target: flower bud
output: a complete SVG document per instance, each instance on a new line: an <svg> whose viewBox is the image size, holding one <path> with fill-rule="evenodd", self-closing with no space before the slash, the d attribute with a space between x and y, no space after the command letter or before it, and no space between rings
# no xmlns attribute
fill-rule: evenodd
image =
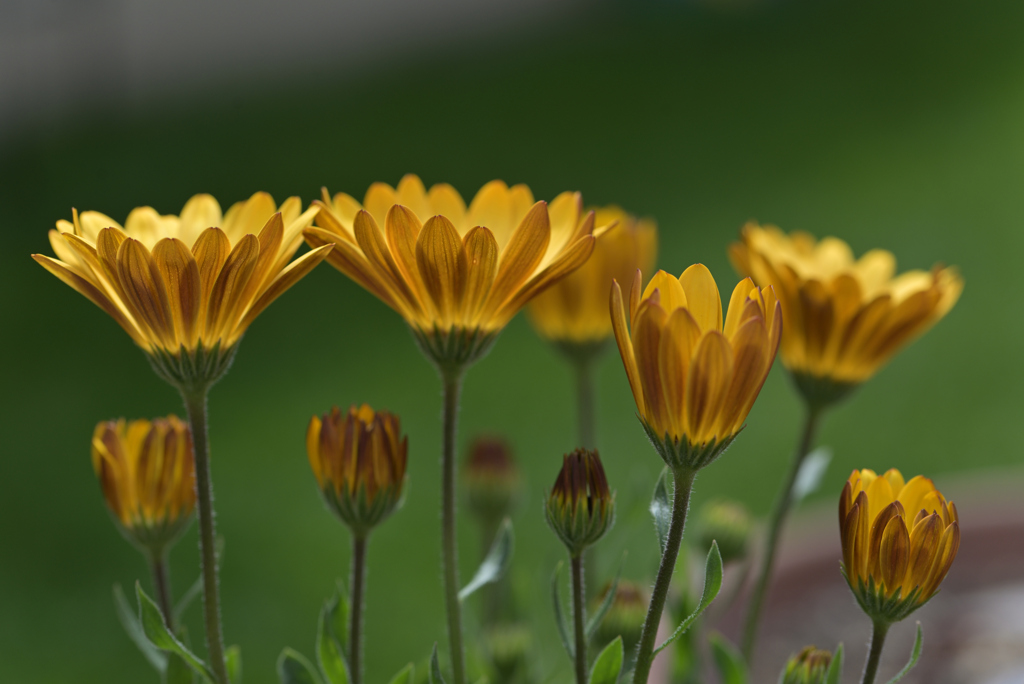
<svg viewBox="0 0 1024 684"><path fill-rule="evenodd" d="M307 432L307 450L311 466L326 504L358 536L362 536L392 513L400 503L405 478L407 459L407 437L401 437L399 416L383 411L375 411L364 404L358 408L354 405L344 414L335 406L331 412L311 419Z"/></svg>
<svg viewBox="0 0 1024 684"><path fill-rule="evenodd" d="M615 595L608 611L596 629L594 636L595 644L600 648L621 635L626 653L630 653L639 642L648 607L649 598L640 585L621 579L617 585ZM599 606L606 600L611 585L607 585L601 593L597 602Z"/></svg>
<svg viewBox="0 0 1024 684"><path fill-rule="evenodd" d="M780 684L824 684L827 673L832 660L832 655L829 651L820 650L813 646L808 646L790 658L780 679Z"/></svg>
<svg viewBox="0 0 1024 684"><path fill-rule="evenodd" d="M108 507L126 537L147 552L156 555L163 553L187 527L191 521L195 505L195 475L191 433L187 424L171 414L166 418L127 422L123 419L98 423L94 431L91 453L93 466L99 480Z"/></svg>
<svg viewBox="0 0 1024 684"><path fill-rule="evenodd" d="M546 516L550 526L566 546L571 557L578 557L586 547L598 541L611 526L614 520L614 494L610 492L604 470L597 452L584 449L578 449L563 457L563 466L547 499Z"/></svg>
<svg viewBox="0 0 1024 684"><path fill-rule="evenodd" d="M480 437L473 442L465 468L464 479L469 509L477 516L485 521L498 521L510 513L518 497L520 486L520 478L518 469L507 444L504 440L492 437Z"/></svg>
<svg viewBox="0 0 1024 684"><path fill-rule="evenodd" d="M491 661L497 671L498 676L496 681L500 682L515 681L521 679L520 673L528 665L530 653L533 645L533 634L527 625L511 623L495 625L486 631L484 637L484 644Z"/></svg>
<svg viewBox="0 0 1024 684"><path fill-rule="evenodd" d="M724 500L709 502L703 506L697 522L697 542L700 549L708 549L716 540L724 563L742 559L746 557L752 529L752 522L748 511L738 502Z"/></svg>

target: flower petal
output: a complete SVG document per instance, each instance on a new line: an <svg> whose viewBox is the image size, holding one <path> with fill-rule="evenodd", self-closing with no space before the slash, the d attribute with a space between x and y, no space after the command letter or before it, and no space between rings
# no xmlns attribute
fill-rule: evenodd
<svg viewBox="0 0 1024 684"><path fill-rule="evenodd" d="M117 256L117 271L120 284L133 317L150 330L154 342L175 351L173 317L163 280L149 251L141 241L130 238L121 243Z"/></svg>
<svg viewBox="0 0 1024 684"><path fill-rule="evenodd" d="M547 207L544 202L537 202L524 218L509 240L507 246L501 251L498 271L488 299L487 310L496 312L511 298L520 287L534 272L543 257L550 238L550 228ZM492 227L496 241L501 249L501 241Z"/></svg>
<svg viewBox="0 0 1024 684"><path fill-rule="evenodd" d="M467 266L465 288L463 299L463 321L468 326L474 326L479 323L478 316L490 292L495 277L499 253L496 241L488 228L480 226L471 230L464 238L462 247L463 258Z"/></svg>
<svg viewBox="0 0 1024 684"><path fill-rule="evenodd" d="M641 415L646 415L641 383L630 334L627 326L621 288L618 282L613 280L610 298L610 313L613 331L619 351L635 401L638 410Z"/></svg>
<svg viewBox="0 0 1024 684"><path fill-rule="evenodd" d="M659 347L659 367L664 396L666 401L666 416L672 436L677 438L685 433L685 401L687 382L691 362L701 337L700 327L686 308L677 308L668 316L666 324L662 332Z"/></svg>
<svg viewBox="0 0 1024 684"><path fill-rule="evenodd" d="M709 270L702 264L694 264L685 270L679 279L683 289L686 293L687 305L699 325L703 331L722 331L722 310L720 294L714 279Z"/></svg>
<svg viewBox="0 0 1024 684"><path fill-rule="evenodd" d="M229 254L211 291L203 341L208 345L212 345L223 338L225 340L231 336L230 323L236 320L245 311L240 311L243 304L240 299L255 269L259 256L259 239L251 233L247 233L238 242Z"/></svg>
<svg viewBox="0 0 1024 684"><path fill-rule="evenodd" d="M714 429L732 377L733 367L733 354L729 343L721 332L713 330L704 333L691 364L687 380L686 406L687 434L692 444L701 445L710 441L714 436Z"/></svg>
<svg viewBox="0 0 1024 684"><path fill-rule="evenodd" d="M439 316L442 329L449 329L455 322L455 314L460 311L466 274L466 262L462 252L461 240L453 224L444 216L435 216L427 221L422 230L416 245L416 254L417 264L426 289L433 301Z"/></svg>
<svg viewBox="0 0 1024 684"><path fill-rule="evenodd" d="M672 312L679 308L688 306L688 299L679 279L660 269L655 274L644 290L642 299L649 299L657 289L660 293L661 307L667 312Z"/></svg>
<svg viewBox="0 0 1024 684"><path fill-rule="evenodd" d="M199 267L191 252L183 242L174 238L164 238L155 245L153 252L153 258L164 283L167 292L173 319L177 342L193 349L198 336L198 322L200 312L202 285Z"/></svg>

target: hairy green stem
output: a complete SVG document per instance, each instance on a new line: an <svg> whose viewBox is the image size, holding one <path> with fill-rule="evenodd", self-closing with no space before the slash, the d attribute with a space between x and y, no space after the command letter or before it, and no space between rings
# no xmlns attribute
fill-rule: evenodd
<svg viewBox="0 0 1024 684"><path fill-rule="evenodd" d="M868 654L863 673L861 684L873 684L875 680L880 661L881 655L890 625L883 621L875 621L873 624L872 637Z"/></svg>
<svg viewBox="0 0 1024 684"><path fill-rule="evenodd" d="M362 684L362 637L366 566L367 537L353 534L353 540L351 562L351 605L349 637L350 635L349 653L352 684Z"/></svg>
<svg viewBox="0 0 1024 684"><path fill-rule="evenodd" d="M152 554L150 558L150 565L153 583L160 609L163 615L165 625L173 634L174 630L174 611L170 580L168 558L165 549Z"/></svg>
<svg viewBox="0 0 1024 684"><path fill-rule="evenodd" d="M209 663L217 684L229 684L225 660L220 610L218 579L218 561L215 541L216 537L212 485L209 460L207 422L207 406L208 388L204 387L189 393L183 393L192 433L194 453L201 567L203 585L205 629Z"/></svg>
<svg viewBox="0 0 1024 684"><path fill-rule="evenodd" d="M455 470L458 410L463 374L462 368L442 370L443 392L443 417L442 482L442 562L453 684L465 684L465 661L462 630L461 607L458 596L459 582L456 528L455 491Z"/></svg>
<svg viewBox="0 0 1024 684"><path fill-rule="evenodd" d="M583 555L571 557L573 606L575 639L575 666L576 684L587 684L587 645L585 629L585 594L583 566Z"/></svg>
<svg viewBox="0 0 1024 684"><path fill-rule="evenodd" d="M776 553L782 530L792 504L792 492L797 476L804 461L811 449L821 413L821 409L808 403L802 434L782 487L779 492L768 523L768 534L763 557L745 621L742 642L742 652L747 663L752 663L761 614L771 580Z"/></svg>
<svg viewBox="0 0 1024 684"><path fill-rule="evenodd" d="M679 468L674 473L673 511L669 530L641 637L638 648L633 684L646 684L653 662L653 653L658 630L676 563L684 530L693 483L697 472L686 468Z"/></svg>

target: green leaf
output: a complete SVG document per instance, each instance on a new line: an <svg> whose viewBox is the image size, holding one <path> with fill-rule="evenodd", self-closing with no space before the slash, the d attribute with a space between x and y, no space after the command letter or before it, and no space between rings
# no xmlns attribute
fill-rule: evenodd
<svg viewBox="0 0 1024 684"><path fill-rule="evenodd" d="M589 676L589 684L616 684L624 662L624 648L621 636L618 636L602 650L595 660Z"/></svg>
<svg viewBox="0 0 1024 684"><path fill-rule="evenodd" d="M167 667L162 680L164 684L195 684L195 674L182 658L173 654L168 655Z"/></svg>
<svg viewBox="0 0 1024 684"><path fill-rule="evenodd" d="M322 684L321 679L310 662L301 654L286 646L279 657L277 664L277 671L281 684Z"/></svg>
<svg viewBox="0 0 1024 684"><path fill-rule="evenodd" d="M390 680L389 684L413 684L415 669L413 663L409 663Z"/></svg>
<svg viewBox="0 0 1024 684"><path fill-rule="evenodd" d="M198 674L205 680L211 684L215 681L213 675L204 662L187 649L165 626L163 617L158 607L145 593L137 581L136 586L137 599L139 604L139 619L144 633L151 643L159 649L178 655Z"/></svg>
<svg viewBox="0 0 1024 684"><path fill-rule="evenodd" d="M339 599L327 601L321 611L318 628L316 654L321 670L330 684L348 684L351 680L349 667L346 661L343 650L334 629L334 617L339 605Z"/></svg>
<svg viewBox="0 0 1024 684"><path fill-rule="evenodd" d="M562 565L561 560L556 567L552 580L552 596L555 618L560 638L564 647L571 659L575 657L575 649L572 641L569 636L569 631L559 594L559 578Z"/></svg>
<svg viewBox="0 0 1024 684"><path fill-rule="evenodd" d="M662 470L655 487L649 510L654 519L655 527L659 542L659 546L663 555L666 547L669 530L671 523L672 509L668 489L669 468L665 466Z"/></svg>
<svg viewBox="0 0 1024 684"><path fill-rule="evenodd" d="M231 684L241 684L242 680L242 665L241 648L237 645L232 645L225 650L225 657L227 673Z"/></svg>
<svg viewBox="0 0 1024 684"><path fill-rule="evenodd" d="M438 656L437 642L434 643L430 661L430 668L428 672L428 680L429 684L446 684L442 673L440 667Z"/></svg>
<svg viewBox="0 0 1024 684"><path fill-rule="evenodd" d="M336 582L337 592L331 603L333 633L338 642L342 644L348 642L348 631L351 609L347 590L342 579L338 578Z"/></svg>
<svg viewBox="0 0 1024 684"><path fill-rule="evenodd" d="M592 636L612 605L615 597L626 553L623 558L620 562L619 567L606 595L604 599L596 612L588 621L585 628L585 634L588 639Z"/></svg>
<svg viewBox="0 0 1024 684"><path fill-rule="evenodd" d="M833 657L825 677L825 684L841 684L841 680L844 660L844 648L841 642L835 650Z"/></svg>
<svg viewBox="0 0 1024 684"><path fill-rule="evenodd" d="M692 614L683 621L672 635L653 651L655 655L668 646L692 625L717 596L721 588L723 579L723 565L717 542L713 542L707 557L703 592L699 604Z"/></svg>
<svg viewBox="0 0 1024 684"><path fill-rule="evenodd" d="M749 680L746 664L739 650L718 632L712 632L709 636L709 643L711 648L713 659L721 676L722 684L748 684Z"/></svg>
<svg viewBox="0 0 1024 684"><path fill-rule="evenodd" d="M887 684L896 684L913 669L916 665L921 653L923 645L923 635L920 622L918 622L916 636L910 659L905 667L893 678Z"/></svg>
<svg viewBox="0 0 1024 684"><path fill-rule="evenodd" d="M510 565L514 547L514 538L511 521L507 516L502 522L490 549L471 581L459 592L458 597L460 601L466 598L485 585L496 581L502 577Z"/></svg>
<svg viewBox="0 0 1024 684"><path fill-rule="evenodd" d="M816 449L806 456L797 474L791 491L792 503L796 505L819 488L833 455L829 447L822 446Z"/></svg>
<svg viewBox="0 0 1024 684"><path fill-rule="evenodd" d="M152 666L159 672L164 672L168 665L168 660L166 655L158 649L147 639L137 614L127 599L120 584L113 584L113 595L116 614L122 626L130 639L139 649Z"/></svg>

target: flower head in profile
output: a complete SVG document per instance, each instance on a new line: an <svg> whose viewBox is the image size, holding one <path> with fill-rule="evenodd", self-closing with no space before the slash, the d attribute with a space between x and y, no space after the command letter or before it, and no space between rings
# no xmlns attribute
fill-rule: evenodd
<svg viewBox="0 0 1024 684"><path fill-rule="evenodd" d="M353 404L345 414L337 407L320 417L314 416L309 423L306 442L309 461L325 501L331 510L358 535L363 535L386 518L400 505L406 473L408 439L401 435L399 416L385 411L376 411L364 404L358 408Z"/></svg>
<svg viewBox="0 0 1024 684"><path fill-rule="evenodd" d="M508 186L498 179L483 186L468 205L452 186L438 183L427 190L417 176L407 174L395 188L380 182L370 186L361 204L344 192L330 197L325 188L315 226L304 232L310 246L335 245L328 261L403 316L427 355L437 363L467 364L484 354L496 335L531 298L584 263L593 249L594 214L583 212L580 193L562 193L550 203L536 201L526 185Z"/></svg>
<svg viewBox="0 0 1024 684"><path fill-rule="evenodd" d="M60 220L50 234L50 242L57 259L37 254L32 257L45 268L106 311L149 356L158 372L174 384L211 382L226 370L236 345L250 324L270 303L324 259L330 247L314 250L292 262L292 258L302 243L302 230L311 223L315 208L302 213L300 199L292 196L278 208L270 195L261 192L231 206L225 214L211 195L196 195L187 202L179 215L160 215L152 207L138 207L129 214L123 226L107 216L96 211L73 212L72 221Z"/></svg>
<svg viewBox="0 0 1024 684"><path fill-rule="evenodd" d="M813 646L807 646L798 653L790 658L779 680L780 684L825 684L827 676L833 657L831 652L819 649Z"/></svg>
<svg viewBox="0 0 1024 684"><path fill-rule="evenodd" d="M748 278L734 288L724 321L719 290L709 270L701 264L694 264L677 278L663 271L658 271L641 294L640 273L636 274L630 295L628 328L621 289L616 281L611 292L611 317L615 336L643 425L665 462L672 467L702 468L719 456L739 432L771 368L781 335L782 315L771 287L760 289Z"/></svg>
<svg viewBox="0 0 1024 684"><path fill-rule="evenodd" d="M533 326L542 337L560 344L573 346L601 344L612 335L611 321L608 314L608 295L613 281L630 282L638 269L646 273L654 266L657 249L657 229L654 221L631 216L618 207L611 206L595 210L595 223L599 226L612 226L595 239L594 252L584 265L532 300L528 308L529 318Z"/></svg>
<svg viewBox="0 0 1024 684"><path fill-rule="evenodd" d="M873 619L895 622L904 618L931 598L947 574L958 552L960 537L957 508L935 488L931 479L917 476L906 482L898 470L892 469L879 477L873 470L853 471L844 487L840 500L839 513L844 573L853 592L864 611Z"/></svg>
<svg viewBox="0 0 1024 684"><path fill-rule="evenodd" d="M165 418L127 422L123 420L99 422L94 431L91 450L92 463L108 507L124 534L141 548L159 556L191 523L195 506L195 475L191 435L188 425L172 415Z"/></svg>
<svg viewBox="0 0 1024 684"><path fill-rule="evenodd" d="M897 352L947 314L959 297L964 284L956 269L937 266L931 271L912 270L895 276L896 262L891 252L875 249L855 260L848 244L832 236L819 241L806 233L796 232L787 235L774 226L763 227L752 223L743 228L740 241L730 247L730 256L738 272L751 277L761 286L773 285L781 303L786 326L782 342L782 359L809 400L824 404L837 400L856 385L868 379Z"/></svg>
<svg viewBox="0 0 1024 684"><path fill-rule="evenodd" d="M603 466L597 452L584 449L579 449L563 456L563 464L553 488L547 498L545 513L548 523L567 548L572 557L578 557L585 548L597 542L607 531L614 521L615 497L609 488Z"/></svg>
<svg viewBox="0 0 1024 684"><path fill-rule="evenodd" d="M495 524L510 513L520 493L521 483L519 471L509 446L505 440L495 437L479 437L472 442L464 472L464 481L469 507L477 516L487 522Z"/></svg>

